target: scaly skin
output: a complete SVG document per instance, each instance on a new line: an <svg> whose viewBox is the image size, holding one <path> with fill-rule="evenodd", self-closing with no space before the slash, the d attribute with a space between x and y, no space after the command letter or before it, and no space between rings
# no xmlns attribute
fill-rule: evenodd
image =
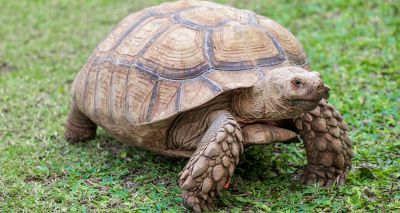
<svg viewBox="0 0 400 213"><path fill-rule="evenodd" d="M66 140L70 143L74 143L83 142L91 140L95 138L97 125L92 122L88 117L81 112L75 103L76 102L73 102L71 107L65 127L66 128L65 135Z"/></svg>
<svg viewBox="0 0 400 213"><path fill-rule="evenodd" d="M184 200L184 206L197 212L216 210L213 201L223 188L228 188L230 180L239 161L239 156L243 151L243 139L241 130L239 125L229 111L222 110L211 112L208 118L209 127L202 138L196 150L181 173L180 174L179 184L182 190L182 196Z"/></svg>
<svg viewBox="0 0 400 213"><path fill-rule="evenodd" d="M299 131L304 143L306 150L308 163L303 174L300 179L301 183L310 184L318 183L322 186L330 186L335 183L338 185L344 185L347 175L347 171L351 165L351 160L353 156L352 143L348 136L348 128L339 112L336 111L333 106L323 99L315 109L301 116L295 120L296 127Z"/></svg>

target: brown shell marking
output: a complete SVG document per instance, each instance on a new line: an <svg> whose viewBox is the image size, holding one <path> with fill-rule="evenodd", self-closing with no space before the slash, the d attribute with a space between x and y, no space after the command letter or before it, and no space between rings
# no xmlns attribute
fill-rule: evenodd
<svg viewBox="0 0 400 213"><path fill-rule="evenodd" d="M282 26L276 22L268 18L260 16L258 16L258 21L260 25L268 29L268 31L272 33L274 37L278 39L279 43L280 43L287 54L289 59L290 60L294 62L295 64L300 65L306 63L307 59L306 55L302 46L300 43L292 33Z"/></svg>
<svg viewBox="0 0 400 213"><path fill-rule="evenodd" d="M93 63L86 63L82 68L78 74L75 78L73 82L72 89L72 93L74 96L74 98L78 104L81 103L83 103L85 91L86 83L86 79L88 75L88 73L91 69L93 65ZM81 104L77 106L81 109L83 109L83 104L82 106Z"/></svg>
<svg viewBox="0 0 400 213"><path fill-rule="evenodd" d="M140 52L151 39L172 23L169 17L160 18L152 17L139 24L127 37L125 37L121 44L117 47L116 51L120 54L124 55L135 56Z"/></svg>
<svg viewBox="0 0 400 213"><path fill-rule="evenodd" d="M140 22L140 18L144 16L145 12L141 10L141 12L134 13L130 15L129 15L121 21L104 40L98 45L97 50L100 52L106 52L112 49L117 42L123 35L125 33L130 29L135 22Z"/></svg>
<svg viewBox="0 0 400 213"><path fill-rule="evenodd" d="M112 120L110 114L111 116L110 104L111 106L110 95L110 89L111 85L110 83L112 78L113 72L116 69L113 64L112 64L108 62L106 63L101 64L98 68L97 75L97 80L94 95L94 105L95 115L98 119L103 121Z"/></svg>
<svg viewBox="0 0 400 213"><path fill-rule="evenodd" d="M151 8L155 13L164 14L174 13L180 11L191 8L200 4L200 2L195 0L186 0L182 1L170 2L165 2L157 6L155 6Z"/></svg>
<svg viewBox="0 0 400 213"><path fill-rule="evenodd" d="M186 81L184 85L182 87L182 91L180 103L181 107L181 111L184 111L200 105L204 103L204 100L209 100L221 93L222 93L222 89L217 85L215 83L204 77L202 77L192 81Z"/></svg>
<svg viewBox="0 0 400 213"><path fill-rule="evenodd" d="M278 55L279 51L267 34L251 26L238 23L232 22L216 30L213 34L212 38L214 54L214 63L216 67L223 70L228 69L242 70L255 67L257 66L257 60L265 58L271 58Z"/></svg>
<svg viewBox="0 0 400 213"><path fill-rule="evenodd" d="M261 77L262 76L258 75L256 71L251 72L247 71L234 71L236 72L228 71L213 71L208 74L207 77L211 80L220 85L223 90L230 90L235 89L241 87L245 88L246 87L250 87L254 85L253 81L254 82L257 82Z"/></svg>
<svg viewBox="0 0 400 213"><path fill-rule="evenodd" d="M194 30L189 28L177 25L166 32L143 54L143 58L140 62L154 68L161 76L170 79L183 79L192 77L197 75L198 71L208 69L208 65L203 52L204 37L203 32Z"/></svg>
<svg viewBox="0 0 400 213"><path fill-rule="evenodd" d="M127 88L126 95L126 101L125 99L126 107L125 115L127 118L129 123L145 123L147 120L147 115L151 101L153 96L152 94L157 91L158 84L156 84L156 80L149 75L132 67L130 71L128 76L126 90Z"/></svg>
<svg viewBox="0 0 400 213"><path fill-rule="evenodd" d="M92 66L90 70L88 70L84 83L83 96L81 101L80 101L82 104L81 109L86 112L91 119L96 123L97 117L95 113L95 91L97 83L97 72L98 74L99 64L94 64L96 65Z"/></svg>
<svg viewBox="0 0 400 213"><path fill-rule="evenodd" d="M162 118L168 115L173 114L178 111L179 111L179 107L180 107L177 100L181 99L180 98L180 93L179 88L180 90L181 83L164 80L160 80L159 83L158 93L156 97L156 99L153 104L152 111L148 111L149 114L150 112L149 118L157 120Z"/></svg>
<svg viewBox="0 0 400 213"><path fill-rule="evenodd" d="M216 6L210 7L198 7L188 10L184 11L180 13L180 18L181 18L197 25L207 27L215 27L227 21L235 21L240 22L247 23L249 18L248 14L244 13L239 10L228 7L214 7Z"/></svg>
<svg viewBox="0 0 400 213"><path fill-rule="evenodd" d="M129 71L129 67L127 67L121 66L114 69L113 74L112 81L111 79L110 98L111 104L110 109L113 122L114 121L118 123L123 123L125 114L125 109L126 105L125 103L127 79Z"/></svg>

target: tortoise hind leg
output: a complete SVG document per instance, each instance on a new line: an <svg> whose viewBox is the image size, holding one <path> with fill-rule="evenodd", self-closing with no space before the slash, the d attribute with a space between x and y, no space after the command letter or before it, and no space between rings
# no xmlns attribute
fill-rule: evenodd
<svg viewBox="0 0 400 213"><path fill-rule="evenodd" d="M65 127L65 137L68 142L72 143L83 142L91 140L95 138L96 133L97 125L91 121L88 117L81 112L74 101L73 101L68 117Z"/></svg>
<svg viewBox="0 0 400 213"><path fill-rule="evenodd" d="M184 205L188 208L196 212L205 211L211 211L215 209L213 201L223 188L228 188L230 180L239 161L239 156L243 149L243 142L242 133L238 124L229 112L220 110L212 113L208 116L209 127L198 144L196 150L183 170L180 174L179 184L182 190L182 194Z"/></svg>

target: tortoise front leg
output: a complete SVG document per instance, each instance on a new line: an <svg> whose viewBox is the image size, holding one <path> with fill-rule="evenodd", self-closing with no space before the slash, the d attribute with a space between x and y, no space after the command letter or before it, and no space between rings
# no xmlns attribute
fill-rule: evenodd
<svg viewBox="0 0 400 213"><path fill-rule="evenodd" d="M267 124L259 123L255 123L257 124L250 124L243 127L242 129L244 140L244 145L263 145L272 143L277 142L284 142L292 139L297 137L296 133L292 131L278 127Z"/></svg>
<svg viewBox="0 0 400 213"><path fill-rule="evenodd" d="M220 110L212 113L208 116L209 127L199 143L196 150L183 170L180 174L179 184L182 190L182 194L184 205L188 208L197 212L215 210L213 201L223 188L228 188L230 180L239 161L239 156L243 151L243 143L242 133L240 127L234 118L229 112Z"/></svg>
<svg viewBox="0 0 400 213"><path fill-rule="evenodd" d="M351 166L353 154L352 147L352 143L348 136L348 128L339 112L336 111L333 106L323 99L315 109L294 120L296 127L299 131L305 145L308 163L305 169L304 173L300 179L302 183L309 184L319 183L322 186L330 186L334 183L339 185L343 185L347 176L347 169Z"/></svg>

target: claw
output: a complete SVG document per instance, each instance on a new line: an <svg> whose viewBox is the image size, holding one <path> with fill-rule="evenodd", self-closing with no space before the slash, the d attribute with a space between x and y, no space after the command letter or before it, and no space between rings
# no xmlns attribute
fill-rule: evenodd
<svg viewBox="0 0 400 213"><path fill-rule="evenodd" d="M197 212L201 212L201 209L199 204L196 204L193 208L194 211Z"/></svg>
<svg viewBox="0 0 400 213"><path fill-rule="evenodd" d="M325 186L329 187L333 185L334 181L333 179L328 179L328 180Z"/></svg>
<svg viewBox="0 0 400 213"><path fill-rule="evenodd" d="M320 186L324 186L325 182L325 179L323 178L319 178L318 182Z"/></svg>
<svg viewBox="0 0 400 213"><path fill-rule="evenodd" d="M311 185L315 183L316 181L316 179L314 178L308 177L306 184L307 185Z"/></svg>
<svg viewBox="0 0 400 213"><path fill-rule="evenodd" d="M339 180L338 185L341 186L345 185L345 178L341 177Z"/></svg>
<svg viewBox="0 0 400 213"><path fill-rule="evenodd" d="M228 189L230 184L231 177L228 176L228 179L224 186L225 189Z"/></svg>
<svg viewBox="0 0 400 213"><path fill-rule="evenodd" d="M322 186L326 187L330 187L335 184L339 186L341 186L345 184L346 171L344 170L337 170L334 172L331 171L331 167L322 167L316 168L315 165L313 166L306 166L304 172L301 176L299 181L304 184L309 185L316 183Z"/></svg>

